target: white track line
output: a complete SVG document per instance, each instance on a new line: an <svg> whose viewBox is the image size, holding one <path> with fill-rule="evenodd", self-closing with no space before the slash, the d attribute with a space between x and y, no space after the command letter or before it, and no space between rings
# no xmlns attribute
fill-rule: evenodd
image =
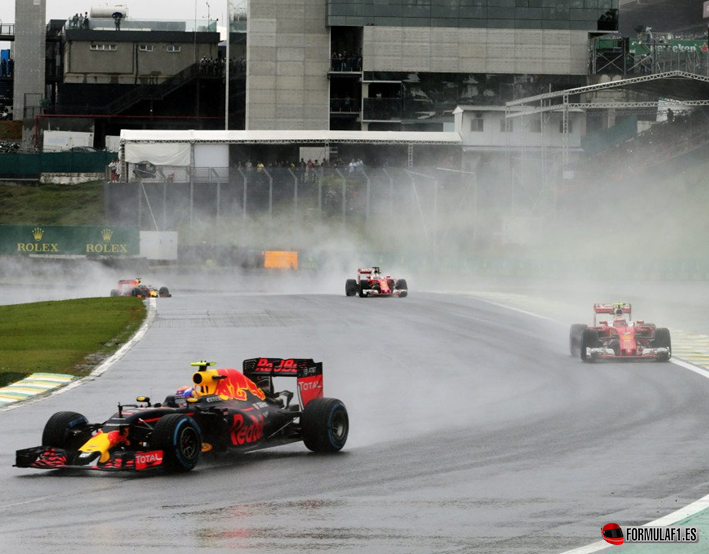
<svg viewBox="0 0 709 554"><path fill-rule="evenodd" d="M152 298L148 300L147 315L140 327L133 337L111 356L98 366L92 373L87 376L72 382L68 385L57 389L48 394L44 394L31 397L26 400L19 401L0 408L0 411L6 411L40 401L48 397L64 393L85 383L93 380L108 370L130 350L144 336L155 317L157 309L157 303L156 299Z"/></svg>

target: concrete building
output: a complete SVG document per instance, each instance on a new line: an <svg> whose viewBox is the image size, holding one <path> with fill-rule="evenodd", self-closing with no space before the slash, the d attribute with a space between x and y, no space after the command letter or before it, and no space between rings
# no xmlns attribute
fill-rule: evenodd
<svg viewBox="0 0 709 554"><path fill-rule="evenodd" d="M16 25L14 56L15 70L14 81L13 110L15 119L29 120L30 129L32 119L39 110L40 104L45 95L45 68L41 61L45 58L46 30L46 0L33 0L33 2L15 2ZM28 133L23 133L23 143L27 143L32 136Z"/></svg>
<svg viewBox="0 0 709 554"><path fill-rule="evenodd" d="M421 130L442 130L453 127L453 111L458 104L503 105L505 101L539 92L583 85L589 72L589 37L618 29L618 0L560 3L555 0L482 0L474 3L458 0L443 2L428 0L396 0L374 3L363 0L297 0L286 5L276 0L262 0L248 4L246 129Z"/></svg>

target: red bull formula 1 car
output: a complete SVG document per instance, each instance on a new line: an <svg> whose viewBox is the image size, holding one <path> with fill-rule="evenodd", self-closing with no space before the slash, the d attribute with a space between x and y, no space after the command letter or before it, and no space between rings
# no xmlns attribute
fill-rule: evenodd
<svg viewBox="0 0 709 554"><path fill-rule="evenodd" d="M161 469L173 472L185 472L194 469L203 453L231 451L245 452L300 441L309 449L316 452L336 452L343 448L348 437L349 423L346 407L340 400L323 397L322 364L309 359L254 358L243 361L243 372L233 369L210 369L214 362L199 362L191 364L200 368L193 374L191 387L182 387L177 394L167 396L163 402L152 404L148 397L137 397L138 404L118 405L118 411L103 423L91 423L81 414L69 411L56 412L45 425L41 446L16 451L16 467L46 469L81 469L138 472ZM292 404L293 393L289 391L273 392L274 377L291 377L296 379L299 401Z"/></svg>
<svg viewBox="0 0 709 554"><path fill-rule="evenodd" d="M357 279L347 279L345 288L346 296L354 296L359 295L360 299L366 296L394 296L403 298L408 295L408 287L405 279L394 280L390 275L384 275L380 272L380 268L375 266L371 268L359 268L357 271Z"/></svg>
<svg viewBox="0 0 709 554"><path fill-rule="evenodd" d="M592 328L584 324L575 324L570 327L570 351L572 356L578 356L585 362L593 362L597 360L651 360L666 362L671 358L671 338L669 330L641 320L631 321L631 305L626 303L615 303L611 304L594 304L594 319ZM609 317L613 320L597 320L599 315Z"/></svg>
<svg viewBox="0 0 709 554"><path fill-rule="evenodd" d="M142 298L152 298L156 297L165 298L172 296L167 287L156 288L151 285L144 285L139 277L135 279L125 280L119 280L117 289L111 290L110 296L114 297L119 296L132 296Z"/></svg>

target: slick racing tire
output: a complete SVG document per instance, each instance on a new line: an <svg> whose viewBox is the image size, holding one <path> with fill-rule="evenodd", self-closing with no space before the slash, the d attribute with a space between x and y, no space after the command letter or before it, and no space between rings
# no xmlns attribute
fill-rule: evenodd
<svg viewBox="0 0 709 554"><path fill-rule="evenodd" d="M65 449L78 448L90 437L91 431L87 429L88 421L82 414L68 411L62 411L56 413L49 418L44 428L42 438L42 446L48 446ZM86 432L81 433L83 427Z"/></svg>
<svg viewBox="0 0 709 554"><path fill-rule="evenodd" d="M399 296L401 298L405 298L408 294L408 288L407 283L405 279L400 279L396 281L395 289L399 291L400 291Z"/></svg>
<svg viewBox="0 0 709 554"><path fill-rule="evenodd" d="M364 292L365 291L367 287L366 287L362 284L360 284L358 292L359 292L359 296L360 298L364 298L366 296Z"/></svg>
<svg viewBox="0 0 709 554"><path fill-rule="evenodd" d="M119 291L116 289L112 289L110 293L110 296L113 297L118 297L119 295Z"/></svg>
<svg viewBox="0 0 709 554"><path fill-rule="evenodd" d="M345 289L346 296L349 297L355 296L357 293L357 285L356 280L352 279L348 279L346 282Z"/></svg>
<svg viewBox="0 0 709 554"><path fill-rule="evenodd" d="M170 296L169 289L166 287L161 287L158 292L158 295L161 297L168 297Z"/></svg>
<svg viewBox="0 0 709 554"><path fill-rule="evenodd" d="M595 361L595 357L587 355L587 348L596 348L600 346L598 331L594 329L588 329L583 330L581 337L580 352L580 357L582 361L589 363Z"/></svg>
<svg viewBox="0 0 709 554"><path fill-rule="evenodd" d="M137 287L132 289L131 294L134 297L142 297L143 295L142 291Z"/></svg>
<svg viewBox="0 0 709 554"><path fill-rule="evenodd" d="M570 352L571 356L576 357L580 356L582 332L589 327L585 324L572 324L570 331Z"/></svg>
<svg viewBox="0 0 709 554"><path fill-rule="evenodd" d="M669 329L665 328L656 328L655 333L655 337L652 342L652 347L657 348L668 348L668 355L660 357L656 360L662 362L667 362L671 356L671 337Z"/></svg>
<svg viewBox="0 0 709 554"><path fill-rule="evenodd" d="M155 425L150 443L152 448L163 451L164 466L168 472L186 472L192 470L198 463L202 445L202 438L200 428L192 418L179 414L170 414L161 418Z"/></svg>
<svg viewBox="0 0 709 554"><path fill-rule="evenodd" d="M310 401L305 407L300 419L304 444L311 451L320 453L340 451L344 446L348 437L349 423L348 415L345 405L340 400L332 398L317 398Z"/></svg>

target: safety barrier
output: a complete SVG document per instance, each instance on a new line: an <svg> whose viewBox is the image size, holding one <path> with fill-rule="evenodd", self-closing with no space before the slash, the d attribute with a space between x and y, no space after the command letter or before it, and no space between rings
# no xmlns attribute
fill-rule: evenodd
<svg viewBox="0 0 709 554"><path fill-rule="evenodd" d="M105 171L105 167L115 158L115 153L107 152L76 152L69 151L65 152L17 153L8 153L0 154L0 178L39 178L42 173L101 173Z"/></svg>

